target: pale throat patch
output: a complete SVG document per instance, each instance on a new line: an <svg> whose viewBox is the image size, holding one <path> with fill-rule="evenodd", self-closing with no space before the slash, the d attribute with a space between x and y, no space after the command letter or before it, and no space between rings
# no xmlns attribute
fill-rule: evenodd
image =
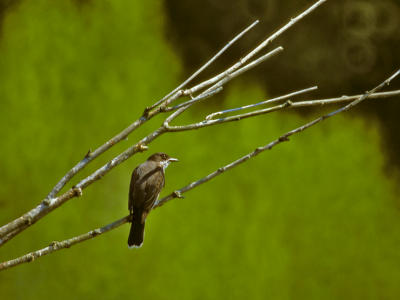
<svg viewBox="0 0 400 300"><path fill-rule="evenodd" d="M171 162L168 160L164 161L160 161L162 162L160 163L163 169L164 172L165 170L169 165Z"/></svg>

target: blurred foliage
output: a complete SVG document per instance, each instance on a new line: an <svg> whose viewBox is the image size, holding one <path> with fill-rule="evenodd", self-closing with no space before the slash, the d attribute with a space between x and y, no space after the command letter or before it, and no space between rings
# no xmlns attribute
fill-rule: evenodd
<svg viewBox="0 0 400 300"><path fill-rule="evenodd" d="M284 46L284 52L251 72L252 80L257 81L272 95L279 95L288 91L318 85L319 89L314 95L323 97L356 94L370 89L394 72L400 64L398 52L400 45L400 4L399 0L337 0L328 1L274 41L271 47ZM250 50L250 46L255 45L299 14L316 1L306 0L233 0L186 0L170 0L164 2L167 13L167 31L174 48L182 55L185 72L190 73L236 33L256 19L260 19L260 24L253 30L215 64L215 71L230 64ZM390 159L387 165L400 167L400 134L400 124L397 112L400 108L400 102L398 98L381 105L375 102L357 110L366 113L368 117L378 117L382 125L385 147ZM400 89L400 84L398 80L391 85L391 89Z"/></svg>
<svg viewBox="0 0 400 300"><path fill-rule="evenodd" d="M0 273L1 299L39 299L55 297L59 299L112 299L125 297L143 299L295 299L396 299L400 292L400 241L396 229L400 225L398 195L394 181L385 176L379 124L376 120L364 120L351 112L321 124L209 183L188 193L185 199L174 200L151 214L148 221L144 246L138 251L129 250L126 245L129 226L124 226L98 238ZM138 117L145 106L158 99L177 84L181 64L165 39L163 10L160 1L76 1L24 0L9 8L4 15L0 48L0 170L0 224L4 223L26 211L42 200L58 179L92 147L100 144ZM294 113L283 112L240 122L162 137L150 145L150 151L136 156L84 191L83 198L71 200L0 249L0 261L5 260L45 246L52 241L68 238L113 221L127 213L127 195L131 170L152 152L164 151L181 159L181 163L168 168L165 193L201 177L308 120ZM227 88L224 108L266 98L266 93L256 83L238 80ZM160 117L139 130L78 176L82 177L134 142L141 135L159 125ZM196 119L221 106L217 99L209 105L179 119L179 123Z"/></svg>

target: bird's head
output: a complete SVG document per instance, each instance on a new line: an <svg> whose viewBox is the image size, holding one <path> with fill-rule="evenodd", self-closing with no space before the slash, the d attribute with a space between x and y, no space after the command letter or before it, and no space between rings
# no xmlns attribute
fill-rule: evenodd
<svg viewBox="0 0 400 300"><path fill-rule="evenodd" d="M147 160L149 161L153 161L159 163L163 168L164 169L172 162L177 162L178 160L178 159L170 157L170 156L164 153L159 152L151 155Z"/></svg>

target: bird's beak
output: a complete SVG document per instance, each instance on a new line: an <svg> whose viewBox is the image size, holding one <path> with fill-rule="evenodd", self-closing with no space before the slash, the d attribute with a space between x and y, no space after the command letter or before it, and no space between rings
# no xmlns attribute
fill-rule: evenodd
<svg viewBox="0 0 400 300"><path fill-rule="evenodd" d="M180 161L176 158L169 158L168 161L171 162L177 162Z"/></svg>

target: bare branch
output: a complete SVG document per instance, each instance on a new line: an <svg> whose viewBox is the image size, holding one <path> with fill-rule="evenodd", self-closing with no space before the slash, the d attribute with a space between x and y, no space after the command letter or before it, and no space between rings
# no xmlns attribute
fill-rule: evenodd
<svg viewBox="0 0 400 300"><path fill-rule="evenodd" d="M177 195L180 195L206 182L230 169L235 167L251 158L255 157L263 151L272 149L275 146L285 141L289 141L289 137L297 133L299 133L319 123L320 122L337 114L348 110L361 102L377 91L381 89L386 85L389 85L392 80L400 74L400 70L399 70L376 87L362 95L352 102L343 107L328 114L322 116L306 124L288 132L281 136L277 139L262 147L258 147L252 152L229 164L225 166L220 168L214 172L199 180L191 183L183 188L176 191L158 201L154 208L161 206L168 201L172 199L177 198Z"/></svg>
<svg viewBox="0 0 400 300"><path fill-rule="evenodd" d="M47 197L49 199L54 198L63 187L80 171L88 164L93 160L109 149L113 146L121 141L126 139L129 134L151 118L156 114L152 114L154 115L146 117L143 116L139 119L134 122L128 127L105 143L93 151L89 151L81 161L77 164L69 171L66 174L54 187ZM0 237L1 235L1 228L0 230Z"/></svg>
<svg viewBox="0 0 400 300"><path fill-rule="evenodd" d="M189 191L210 180L241 164L263 152L271 149L275 146L283 142L289 141L289 137L293 135L301 132L335 115L348 110L360 103L385 86L390 84L391 81L400 74L400 70L399 70L376 87L362 95L352 102L341 108L305 124L284 134L277 139L264 146L257 148L253 151L231 163L220 168L199 180L193 182L161 199L154 205L153 209L161 206L167 202L175 198L182 198L182 194ZM53 242L47 247L37 251L29 253L20 257L0 264L0 270L2 270L16 266L20 264L30 262L40 257L64 248L68 248L76 244L95 237L101 234L116 228L129 221L129 215L108 225L70 239L60 242Z"/></svg>
<svg viewBox="0 0 400 300"><path fill-rule="evenodd" d="M168 94L151 106L146 109L149 111L160 105L166 101L174 94L178 92L183 88L195 78L210 65L219 57L231 46L259 23L259 20L257 20L254 22L249 26L237 35L230 41L216 54L208 61L181 84L176 88ZM183 96L183 92L181 92L182 94Z"/></svg>
<svg viewBox="0 0 400 300"><path fill-rule="evenodd" d="M257 54L260 50L264 48L279 36L299 21L303 18L309 14L325 2L328 0L319 0L319 1L315 3L306 10L300 14L296 17L291 19L286 25L282 27L264 41L252 51L242 59L243 63L247 62L249 60Z"/></svg>
<svg viewBox="0 0 400 300"><path fill-rule="evenodd" d="M315 100L308 100L289 103L291 104L287 107L294 108L305 107L318 106L322 106L332 104L338 104L340 103L352 101L357 99L361 97L363 95L358 95L348 96L344 95L344 96L332 98ZM373 99L386 98L400 95L400 90L395 90L393 91L383 92L373 93L369 95L368 99Z"/></svg>
<svg viewBox="0 0 400 300"><path fill-rule="evenodd" d="M58 251L62 249L69 248L74 245L85 241L100 235L111 230L116 228L129 221L129 215L112 223L100 228L90 231L86 233L60 242L54 241L47 247L27 254L15 259L0 263L0 271L19 265L19 264L31 262L41 257L54 252Z"/></svg>
<svg viewBox="0 0 400 300"><path fill-rule="evenodd" d="M0 239L0 246L4 245L10 239L1 239L4 236L15 230L21 232L38 221L53 210L72 198L82 195L82 190L94 182L98 180L117 166L136 153L144 151L147 149L146 145L161 135L166 132L165 127L161 127L156 130L120 154L87 177L82 180L76 185L60 196L55 198L43 200L40 204L22 216L2 227L1 229L6 228L6 233L1 236Z"/></svg>
<svg viewBox="0 0 400 300"><path fill-rule="evenodd" d="M274 55L283 50L283 47L277 47L277 48L263 56L251 62L244 66L245 62L241 59L231 67L212 78L201 83L189 89L182 91L186 95L191 95L209 86L214 85L210 88L206 90L209 91L217 86L221 86L226 82L253 67L257 65L270 57L274 56ZM230 78L227 81L226 78ZM238 71L242 70L242 72Z"/></svg>
<svg viewBox="0 0 400 300"><path fill-rule="evenodd" d="M55 198L47 199L43 200L40 204L22 216L9 223L1 228L0 229L0 247L13 237L35 223L53 210L72 198L82 195L82 190L94 182L100 179L114 168L129 158L136 153L147 150L147 145L164 133L168 131L164 126L162 126L123 152L82 180L72 188L60 196ZM210 96L220 91L223 88L220 88L202 96L203 97ZM8 236L12 232L14 233ZM6 236L8 238L2 238Z"/></svg>
<svg viewBox="0 0 400 300"><path fill-rule="evenodd" d="M93 151L89 151L83 159L76 165L59 181L48 195L48 199L54 198L70 179L86 166L90 162L97 157L122 140L125 140L130 133L160 112L161 111L155 111L150 115L150 111L165 101L170 99L169 103L183 95L183 93L179 91L194 79L220 56L231 46L259 23L259 21L257 20L237 35L222 48L219 52L174 90L151 106L146 109L142 117L137 120L121 132Z"/></svg>
<svg viewBox="0 0 400 300"><path fill-rule="evenodd" d="M220 88L225 84L234 78L251 69L263 62L267 59L272 57L277 54L283 51L283 47L280 46L250 63L244 66L232 73L229 73L225 74L224 72L224 77L221 79L211 87L205 91L200 94L201 95L209 93L215 90ZM204 99L202 98L197 97L195 98L170 108L167 109L169 110L173 110L188 106L200 101Z"/></svg>
<svg viewBox="0 0 400 300"><path fill-rule="evenodd" d="M274 56L284 50L282 46L279 46L271 51L255 60L240 68L233 72L228 74L222 79L208 89L207 91L211 91L217 88L222 86L234 78L251 69L268 59Z"/></svg>
<svg viewBox="0 0 400 300"><path fill-rule="evenodd" d="M344 111L346 111L350 109L366 99L372 94L377 91L381 89L386 85L390 85L391 81L397 77L400 73L400 69L399 69L391 76L379 85L370 91L367 92L360 97L349 104L329 114L322 117L320 118L327 118L335 115Z"/></svg>
<svg viewBox="0 0 400 300"><path fill-rule="evenodd" d="M180 104L173 107L169 107L165 108L165 111L173 111L183 107L186 106L199 102L213 96L223 90L222 86L208 92L206 91L197 96L190 100ZM167 121L168 120L170 120L174 119L175 117L172 118L170 117L174 114L170 114L172 115L166 119L167 123L171 121Z"/></svg>
<svg viewBox="0 0 400 300"><path fill-rule="evenodd" d="M164 121L163 126L169 131L177 131L175 130L168 130L173 127L168 126L170 122L181 114L194 104L208 97L208 95L214 92L219 92L222 88L223 85L244 72L254 67L269 58L277 54L283 50L282 46L277 48L273 50L261 57L248 64L232 73L224 73L224 77L221 79L211 87L204 91L197 97L188 101L171 108L166 108L170 110L178 109L172 114Z"/></svg>
<svg viewBox="0 0 400 300"><path fill-rule="evenodd" d="M0 228L0 246L13 237L39 220L53 210L72 198L82 195L82 190L95 181L99 179L115 167L136 153L146 150L149 143L164 133L179 130L170 130L166 125L167 123L132 146L84 179L80 181L77 185L58 197L55 197L67 183L81 170L90 162L106 151L114 145L124 139L133 131L159 113L165 111L165 105L169 105L172 101L182 96L187 95L178 87L176 92L171 92L163 101L163 105L157 107L153 109L145 109L141 118L133 123L127 128L103 145L93 151L88 152L82 161L75 166L60 180L46 198L41 203L31 210L20 217L8 223ZM320 0L280 29L270 37L263 42L232 67L212 86L201 94L212 92L220 87L234 76L257 64L259 59L245 65L270 42L325 1ZM188 79L189 81L193 78L213 61L235 41L256 25L256 22L247 28L230 42L213 58ZM180 108L174 113L177 116L191 106L191 104Z"/></svg>
<svg viewBox="0 0 400 300"><path fill-rule="evenodd" d="M288 108L296 108L303 107L320 106L328 104L334 104L351 101L357 99L363 95L356 95L354 96L345 96L334 98L320 100L316 100L293 102L289 100L282 104L246 113L222 118L216 119L206 119L214 116L212 114L208 115L205 120L199 122L186 125L178 126L172 126L168 124L167 129L171 132L175 132L193 130L201 128L235 121L239 121L248 118L269 113ZM379 98L384 98L396 95L400 95L400 90L395 90L397 91L393 91L382 93L375 93L371 94L368 98L374 99ZM215 114L229 112L227 111L213 113ZM243 109L241 108L231 110L233 111ZM257 105L258 104L253 105L249 107Z"/></svg>
<svg viewBox="0 0 400 300"><path fill-rule="evenodd" d="M224 88L220 87L218 88L213 90L209 92L204 92L195 98L188 104L185 105L187 106L182 106L177 109L177 110L164 120L163 125L163 127L167 129L168 130L170 122L177 117L193 104L198 101L208 98L220 92Z"/></svg>
<svg viewBox="0 0 400 300"><path fill-rule="evenodd" d="M36 207L22 216L1 227L0 232L0 246L9 240L16 234L35 223L38 219L42 217L59 205L55 206L54 204L63 203L73 197L55 197L68 182L89 163L122 140L126 139L129 134L156 115L163 111L162 106L157 109L152 111L146 109L142 117L135 121L128 127L108 141L93 151L89 151L82 160L71 169L55 186L45 199ZM235 42L256 25L259 21L256 21L240 33L220 50L213 58L191 76L175 90L162 99L168 100L168 104L183 95L179 90L183 87L214 61ZM117 165L137 152L135 148L138 144L142 147L145 145L140 142L128 149L109 163L112 166ZM84 185L98 179L106 173L107 167L104 166L87 178ZM10 235L6 240L4 237L14 231L14 235ZM68 190L65 194L72 194ZM121 160L122 157L126 159Z"/></svg>
<svg viewBox="0 0 400 300"><path fill-rule="evenodd" d="M288 29L314 10L322 4L328 0L320 0L314 4L296 17L291 19L287 24L282 27L266 39L244 57L238 62L229 68L224 72L209 80L203 82L191 88L184 91L184 95L190 95L195 93L202 89L215 83L219 81L223 78L239 69L240 68L256 55L269 44Z"/></svg>
<svg viewBox="0 0 400 300"><path fill-rule="evenodd" d="M228 113L251 108L261 105L263 105L278 102L279 102L286 99L318 89L318 88L319 87L315 86L309 88L297 91L281 96L271 99L253 104L240 107L226 110L217 112L215 112L206 116L205 120L210 120L217 116Z"/></svg>
<svg viewBox="0 0 400 300"><path fill-rule="evenodd" d="M363 95L354 95L352 96L344 96L326 99L312 100L301 101L295 102L292 103L291 108L305 107L314 106L321 106L329 104L337 104L339 103L352 101L357 99ZM392 91L375 93L371 94L368 98L371 99L386 98L395 96L400 95L400 90L396 90Z"/></svg>
<svg viewBox="0 0 400 300"><path fill-rule="evenodd" d="M173 130L168 130L171 128L169 123L176 118L194 104L202 100L208 98L212 94L217 93L221 90L223 85L244 72L252 68L268 58L273 56L283 50L283 47L278 47L265 55L234 72L230 74L224 74L225 77L221 79L211 87L205 91L204 91L197 97L188 101L171 108L166 108L172 110L178 109L165 120L163 124L164 128L165 128L169 131L175 131Z"/></svg>

